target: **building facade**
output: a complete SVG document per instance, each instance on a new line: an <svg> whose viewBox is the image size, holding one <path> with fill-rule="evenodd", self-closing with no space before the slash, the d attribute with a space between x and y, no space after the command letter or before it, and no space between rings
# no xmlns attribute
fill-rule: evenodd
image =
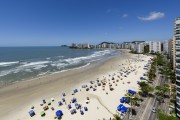
<svg viewBox="0 0 180 120"><path fill-rule="evenodd" d="M141 42L136 41L138 42L132 42L131 45L131 50L135 51L137 53L143 53L144 51L144 42L139 41Z"/></svg>
<svg viewBox="0 0 180 120"><path fill-rule="evenodd" d="M175 43L175 38L174 36L172 40L171 38L168 42L168 55L170 59L170 63L173 65L173 69L175 72L176 64L175 65L176 61L175 63L176 59L175 57L176 57Z"/></svg>
<svg viewBox="0 0 180 120"><path fill-rule="evenodd" d="M169 52L169 48L168 50L169 44L169 40L167 40L163 42L163 52L164 54L168 54Z"/></svg>
<svg viewBox="0 0 180 120"><path fill-rule="evenodd" d="M176 56L176 104L177 116L180 117L180 18L178 18L175 20L174 27L174 36L175 44L175 48L176 54L175 52Z"/></svg>
<svg viewBox="0 0 180 120"><path fill-rule="evenodd" d="M159 41L150 41L149 44L149 52L152 53L161 53L161 42Z"/></svg>

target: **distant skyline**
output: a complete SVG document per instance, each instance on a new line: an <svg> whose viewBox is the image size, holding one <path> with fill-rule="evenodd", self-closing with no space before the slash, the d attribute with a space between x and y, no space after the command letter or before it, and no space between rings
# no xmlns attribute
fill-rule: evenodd
<svg viewBox="0 0 180 120"><path fill-rule="evenodd" d="M174 31L173 27L175 18L180 17L180 6L180 0L167 1L161 0L92 0L0 0L0 46L56 46L65 44L69 45L72 43L86 43L97 44L104 41L111 42L122 43L120 42L138 41L136 40L145 41L154 41L156 40L161 41L171 39Z"/></svg>

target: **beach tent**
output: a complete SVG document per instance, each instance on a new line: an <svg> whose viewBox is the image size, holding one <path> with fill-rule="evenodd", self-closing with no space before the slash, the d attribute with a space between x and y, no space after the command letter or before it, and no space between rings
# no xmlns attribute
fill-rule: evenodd
<svg viewBox="0 0 180 120"><path fill-rule="evenodd" d="M44 104L46 103L45 99L42 100Z"/></svg>
<svg viewBox="0 0 180 120"><path fill-rule="evenodd" d="M59 106L63 105L61 101L58 102Z"/></svg>
<svg viewBox="0 0 180 120"><path fill-rule="evenodd" d="M129 104L130 103L130 99L126 98L125 100L126 101L124 102Z"/></svg>
<svg viewBox="0 0 180 120"><path fill-rule="evenodd" d="M128 92L134 95L135 94L137 93L133 90L129 89Z"/></svg>
<svg viewBox="0 0 180 120"><path fill-rule="evenodd" d="M122 97L120 100L121 103L124 103L126 99L125 97Z"/></svg>
<svg viewBox="0 0 180 120"><path fill-rule="evenodd" d="M88 111L88 108L86 107L83 108L85 109L83 110Z"/></svg>
<svg viewBox="0 0 180 120"><path fill-rule="evenodd" d="M57 110L56 113L57 118L60 119L62 117L63 113L61 110Z"/></svg>
<svg viewBox="0 0 180 120"><path fill-rule="evenodd" d="M127 112L128 107L127 109L124 105L121 109L121 111L122 113Z"/></svg>
<svg viewBox="0 0 180 120"><path fill-rule="evenodd" d="M41 112L40 113L41 117L44 116L45 116L45 112L43 111Z"/></svg>
<svg viewBox="0 0 180 120"><path fill-rule="evenodd" d="M36 113L32 110L28 112L31 117L33 117L35 114Z"/></svg>
<svg viewBox="0 0 180 120"><path fill-rule="evenodd" d="M120 104L117 108L118 111L121 111L121 109L123 106L123 104Z"/></svg>

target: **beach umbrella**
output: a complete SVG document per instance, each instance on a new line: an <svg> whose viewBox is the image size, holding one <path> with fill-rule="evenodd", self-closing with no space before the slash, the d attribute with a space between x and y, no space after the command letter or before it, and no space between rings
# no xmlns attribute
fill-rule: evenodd
<svg viewBox="0 0 180 120"><path fill-rule="evenodd" d="M62 101L65 102L65 98L62 98Z"/></svg>
<svg viewBox="0 0 180 120"><path fill-rule="evenodd" d="M76 89L74 89L74 93L78 92L78 90Z"/></svg>
<svg viewBox="0 0 180 120"><path fill-rule="evenodd" d="M43 107L44 111L45 111L49 109L49 107L47 105Z"/></svg>
<svg viewBox="0 0 180 120"><path fill-rule="evenodd" d="M117 108L118 111L121 111L121 109L123 106L123 104L120 104Z"/></svg>
<svg viewBox="0 0 180 120"><path fill-rule="evenodd" d="M90 81L91 84L93 84L93 81Z"/></svg>
<svg viewBox="0 0 180 120"><path fill-rule="evenodd" d="M60 119L62 117L63 113L61 110L57 110L56 113L57 118Z"/></svg>
<svg viewBox="0 0 180 120"><path fill-rule="evenodd" d="M54 107L51 107L52 112L54 109Z"/></svg>
<svg viewBox="0 0 180 120"><path fill-rule="evenodd" d="M31 117L33 117L35 114L36 113L32 110L28 112Z"/></svg>
<svg viewBox="0 0 180 120"><path fill-rule="evenodd" d="M80 112L82 116L84 113L81 109Z"/></svg>
<svg viewBox="0 0 180 120"><path fill-rule="evenodd" d="M85 109L83 110L88 111L88 108L86 107L83 108Z"/></svg>
<svg viewBox="0 0 180 120"><path fill-rule="evenodd" d="M61 101L58 102L59 106L63 105Z"/></svg>
<svg viewBox="0 0 180 120"><path fill-rule="evenodd" d="M43 111L40 112L41 117L44 116L45 116L45 112Z"/></svg>
<svg viewBox="0 0 180 120"><path fill-rule="evenodd" d="M34 109L34 106L31 106L31 109Z"/></svg>
<svg viewBox="0 0 180 120"><path fill-rule="evenodd" d="M121 109L121 111L122 113L127 112L127 109L124 105Z"/></svg>
<svg viewBox="0 0 180 120"><path fill-rule="evenodd" d="M72 108L70 103L68 106L68 109L71 109Z"/></svg>
<svg viewBox="0 0 180 120"><path fill-rule="evenodd" d="M51 98L51 101L54 101L54 98Z"/></svg>
<svg viewBox="0 0 180 120"><path fill-rule="evenodd" d="M61 94L64 96L66 96L66 94L64 93Z"/></svg>
<svg viewBox="0 0 180 120"><path fill-rule="evenodd" d="M85 98L88 100L91 98L87 97Z"/></svg>
<svg viewBox="0 0 180 120"><path fill-rule="evenodd" d="M49 100L48 105L51 105L51 102Z"/></svg>
<svg viewBox="0 0 180 120"><path fill-rule="evenodd" d="M73 103L75 103L77 101L76 98L74 98L70 101Z"/></svg>
<svg viewBox="0 0 180 120"><path fill-rule="evenodd" d="M42 100L44 104L46 103L45 99Z"/></svg>

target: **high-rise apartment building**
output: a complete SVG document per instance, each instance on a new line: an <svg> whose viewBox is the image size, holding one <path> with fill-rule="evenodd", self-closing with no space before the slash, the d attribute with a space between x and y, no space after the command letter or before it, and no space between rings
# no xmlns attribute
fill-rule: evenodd
<svg viewBox="0 0 180 120"><path fill-rule="evenodd" d="M174 33L175 47L176 63L176 104L177 116L180 117L180 18L178 18L175 20L174 27Z"/></svg>
<svg viewBox="0 0 180 120"><path fill-rule="evenodd" d="M152 53L161 53L161 42L159 41L150 41L149 44L149 52Z"/></svg>

